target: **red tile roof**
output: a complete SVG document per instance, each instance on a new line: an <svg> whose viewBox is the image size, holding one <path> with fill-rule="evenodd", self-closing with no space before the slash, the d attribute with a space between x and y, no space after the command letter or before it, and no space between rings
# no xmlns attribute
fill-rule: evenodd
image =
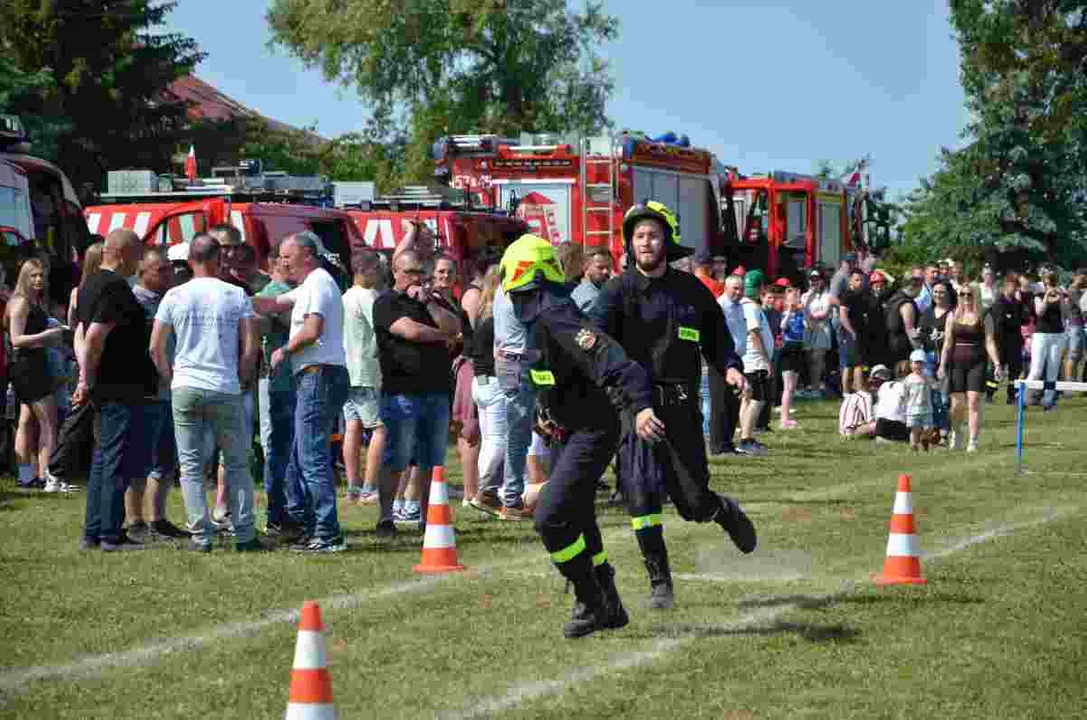
<svg viewBox="0 0 1087 720"><path fill-rule="evenodd" d="M169 86L168 92L179 100L190 103L188 114L190 120L195 121L205 120L218 121L225 121L242 118L259 118L264 120L271 129L282 131L298 131L299 129L274 119L266 117L221 92L209 84L193 75L188 75L178 79ZM308 131L304 131L316 142L325 142L324 138Z"/></svg>

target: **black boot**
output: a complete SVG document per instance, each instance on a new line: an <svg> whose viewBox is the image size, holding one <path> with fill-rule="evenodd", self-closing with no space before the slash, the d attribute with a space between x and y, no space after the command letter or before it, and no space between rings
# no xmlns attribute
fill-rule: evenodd
<svg viewBox="0 0 1087 720"><path fill-rule="evenodd" d="M667 552L665 551L645 557L644 561L650 579L651 589L649 600L649 606L653 609L670 609L674 607L674 593Z"/></svg>
<svg viewBox="0 0 1087 720"><path fill-rule="evenodd" d="M564 626L564 636L569 639L582 637L599 630L619 628L627 624L628 619L620 601L613 607L594 570L586 577L573 581L576 599L571 618ZM617 592L615 596L616 602L618 598Z"/></svg>
<svg viewBox="0 0 1087 720"><path fill-rule="evenodd" d="M721 507L713 518L729 535L733 542L740 551L746 554L753 552L757 546L757 536L753 524L742 510L737 502L729 498L721 497Z"/></svg>
<svg viewBox="0 0 1087 720"><path fill-rule="evenodd" d="M609 607L608 629L617 629L623 627L629 623L629 617L622 603L614 581L615 571L611 564L606 562L594 568L598 582L604 592Z"/></svg>

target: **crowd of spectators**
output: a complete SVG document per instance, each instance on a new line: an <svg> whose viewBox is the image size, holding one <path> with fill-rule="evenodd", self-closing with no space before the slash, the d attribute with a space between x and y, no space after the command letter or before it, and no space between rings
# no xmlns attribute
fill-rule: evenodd
<svg viewBox="0 0 1087 720"><path fill-rule="evenodd" d="M355 254L350 268L340 268L315 235L305 231L280 239L263 270L234 227L222 225L197 235L182 248L145 248L131 231L115 230L85 251L82 280L64 309L47 303L48 266L37 258L23 262L4 311L7 345L0 364L14 391L14 452L20 486L67 494L81 457L90 456L82 547L111 551L143 548L151 540L185 540L191 550L206 551L226 533L239 551L263 550L278 540L303 553L337 552L347 547L339 519L337 467L341 458L348 502L380 506L377 535L391 537L402 524L423 524L431 468L443 464L452 438L463 474L463 504L502 521L520 521L534 511L525 489L545 481L549 454L529 376L531 343L501 288L496 256L483 256L466 268L438 252L426 226L415 225L389 258L369 249ZM727 273L724 259L698 254L688 268L716 298L742 363L747 388L736 394L717 372L704 367L702 391L703 431L714 455L766 456L760 433L805 431L802 399L841 396L841 435L977 451L985 399L992 400L1000 379L1080 379L1087 276L1082 270L1063 288L1055 272L998 277L987 265L973 283L955 260L913 267L896 279L870 256L846 253L836 269L811 268L803 284L738 267ZM608 251L565 244L559 253L574 302L588 314L617 263ZM186 510L184 530L166 519L166 497L179 480ZM257 530L253 472L262 474L265 498L263 537ZM1057 392L1031 393L1046 411L1056 407ZM258 427L261 464L255 462L253 435Z"/></svg>

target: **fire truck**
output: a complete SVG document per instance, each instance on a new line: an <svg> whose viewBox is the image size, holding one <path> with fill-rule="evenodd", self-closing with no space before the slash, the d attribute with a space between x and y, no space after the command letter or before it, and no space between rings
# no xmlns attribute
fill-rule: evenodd
<svg viewBox="0 0 1087 720"><path fill-rule="evenodd" d="M721 177L722 217L734 264L765 269L769 275L789 277L795 282L803 281L802 272L813 267L836 268L843 254L854 249L875 244L870 235L882 237L887 232L886 219L878 207L878 199L859 183L858 172L847 182L788 172L773 172L767 175L742 176L733 168L727 168Z"/></svg>
<svg viewBox="0 0 1087 720"><path fill-rule="evenodd" d="M321 206L331 204L331 185L323 178L315 176L293 176L280 172L265 172L259 161L243 161L236 167L213 168L212 177L193 179L170 175L160 176L149 170L110 171L107 176L107 192L100 196L100 203L85 209L86 224L91 233L103 235L116 228L130 228L149 245L171 245L189 241L196 233L205 231L218 224L231 224L240 231L244 242L254 247L263 265L271 248L287 234L311 229L319 237L334 263L345 269L350 268L351 251L364 243L349 215L343 210Z"/></svg>
<svg viewBox="0 0 1087 720"><path fill-rule="evenodd" d="M82 211L78 197L70 181L58 167L47 161L30 154L30 142L19 118L12 115L0 115L0 236L0 261L6 272L9 284L14 284L16 264L22 259L41 252L50 258L50 295L57 300L64 303L73 281L72 251L85 245L88 235L82 220Z"/></svg>
<svg viewBox="0 0 1087 720"><path fill-rule="evenodd" d="M460 262L483 256L497 258L506 246L528 230L528 225L521 219L502 212L489 212L471 208L465 193L441 187L410 186L345 208L367 245L380 251L391 251L403 238L407 228L407 221L422 222L436 234L439 249Z"/></svg>
<svg viewBox="0 0 1087 720"><path fill-rule="evenodd" d="M716 160L711 152L690 146L687 140L670 135L654 139L630 133L611 136L589 137L522 134L518 139L489 135L459 135L439 139L434 146L437 176L455 189L466 191L478 206L505 210L525 221L533 232L557 244L565 242L608 247L618 262L623 252L621 225L626 208L646 198L663 202L679 215L681 242L697 250L723 251L724 239L721 226L719 185Z"/></svg>

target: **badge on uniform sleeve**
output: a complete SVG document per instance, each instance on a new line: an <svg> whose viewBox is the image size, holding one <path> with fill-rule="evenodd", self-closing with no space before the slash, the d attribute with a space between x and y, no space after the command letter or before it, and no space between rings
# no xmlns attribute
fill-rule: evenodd
<svg viewBox="0 0 1087 720"><path fill-rule="evenodd" d="M678 330L678 337L682 340L696 343L700 342L700 332L698 329L684 326L680 326Z"/></svg>
<svg viewBox="0 0 1087 720"><path fill-rule="evenodd" d="M587 352L591 350L595 345L597 339L595 334L588 328L581 328L575 337L575 341L581 349Z"/></svg>
<svg viewBox="0 0 1087 720"><path fill-rule="evenodd" d="M540 370L530 369L530 376L534 384L541 387L554 386L556 383L553 373L548 370Z"/></svg>

